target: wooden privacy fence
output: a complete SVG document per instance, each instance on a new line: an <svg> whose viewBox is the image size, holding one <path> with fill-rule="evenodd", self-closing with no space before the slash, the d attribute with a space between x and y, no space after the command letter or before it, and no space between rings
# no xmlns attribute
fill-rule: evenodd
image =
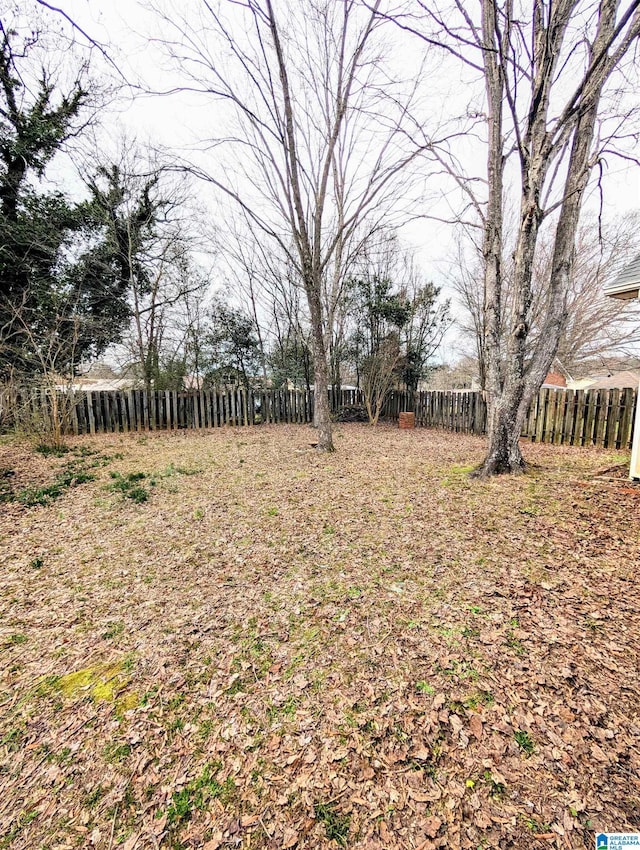
<svg viewBox="0 0 640 850"><path fill-rule="evenodd" d="M405 410L415 412L417 427L438 428L462 433L484 434L486 429L486 406L480 392L425 391L417 393L392 391L387 398L382 413L383 418L397 420L400 412Z"/></svg>
<svg viewBox="0 0 640 850"><path fill-rule="evenodd" d="M632 389L584 390L570 390L543 388L528 410L521 436L540 442L583 446L592 445L608 448L629 448L632 442L637 392ZM418 393L392 392L387 400L383 414L388 419L397 420L401 410L412 410L416 413L416 426L439 428L461 433L485 434L486 430L486 405L480 392L447 392L427 391Z"/></svg>
<svg viewBox="0 0 640 850"><path fill-rule="evenodd" d="M149 393L143 390L58 393L59 407L66 419L64 431L75 434L122 433L139 431L220 427L225 425L245 426L263 423L310 423L313 418L313 391L285 390L254 391L238 389L181 392L175 391L153 391ZM51 395L44 390L17 391L0 398L0 421L35 419L39 416L50 415ZM328 394L331 409L335 414L341 407L357 404L360 396L353 390L330 390Z"/></svg>
<svg viewBox="0 0 640 850"><path fill-rule="evenodd" d="M226 425L246 426L264 423L310 423L313 418L313 391L293 390L256 391L241 389L192 392L128 390L124 391L77 392L70 396L59 393L60 407L67 410L65 431L76 434L221 427ZM528 410L522 436L538 442L626 449L631 446L637 392L631 389L613 390L558 390L544 388ZM486 430L486 406L481 393L428 391L417 393L393 391L388 395L382 414L383 418L396 422L401 411L414 411L417 427L438 428L460 433L484 434ZM50 409L50 396L39 390L0 395L0 422L4 423L25 414L33 418ZM330 409L335 414L342 408L362 404L362 393L356 390L328 390Z"/></svg>
<svg viewBox="0 0 640 850"><path fill-rule="evenodd" d="M628 388L624 389L583 390L563 390L543 389L529 409L522 435L536 441L580 446L593 445L608 448L631 448L638 392Z"/></svg>

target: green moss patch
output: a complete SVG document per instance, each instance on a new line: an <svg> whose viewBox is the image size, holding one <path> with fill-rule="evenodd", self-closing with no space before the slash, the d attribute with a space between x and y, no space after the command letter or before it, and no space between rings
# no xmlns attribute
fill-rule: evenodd
<svg viewBox="0 0 640 850"><path fill-rule="evenodd" d="M51 677L39 684L38 691L40 695L50 695L57 694L69 700L75 700L89 698L96 703L104 702L115 703L119 695L127 686L130 680L127 671L128 666L125 660L117 663L101 664L84 668L61 676ZM135 700L132 706L131 701L125 697L118 701L119 706L122 702L122 710L138 705L138 698L134 693Z"/></svg>

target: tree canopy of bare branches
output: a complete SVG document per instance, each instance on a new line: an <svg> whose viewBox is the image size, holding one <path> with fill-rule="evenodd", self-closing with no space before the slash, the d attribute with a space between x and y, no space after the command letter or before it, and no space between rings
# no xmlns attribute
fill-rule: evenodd
<svg viewBox="0 0 640 850"><path fill-rule="evenodd" d="M265 239L272 239L293 265L306 295L310 320L316 392L316 421L319 449L333 450L327 394L326 303L323 292L340 290L347 254L355 249L353 240L358 232L377 227L398 196L399 175L428 146L416 144L406 129L414 89L398 89L385 68L381 30L386 24L377 14L379 0L369 10L357 0L303 0L292 5L270 0L249 0L245 3L217 3L201 1L192 3L188 13L180 13L175 7L157 4L165 25L171 26L176 38L166 44L187 79L186 88L205 94L209 101L229 105L235 128L212 139L210 163L194 169L241 208ZM232 152L231 164L222 170L224 148Z"/></svg>
<svg viewBox="0 0 640 850"><path fill-rule="evenodd" d="M640 339L640 305L625 303L606 297L603 291L605 283L615 278L625 264L637 254L639 224L637 214L627 214L604 224L591 215L584 218L576 235L576 254L565 295L566 320L562 327L555 358L569 375L577 377L593 364L594 358L626 355L631 356ZM472 341L481 382L483 387L484 343L483 289L481 249L476 244L470 251L459 250L451 282L466 316L459 324L468 342ZM552 232L548 231L541 236L536 256L532 281L531 336L534 341L545 321L551 265ZM502 325L506 322L511 309L513 263L507 260L503 268Z"/></svg>

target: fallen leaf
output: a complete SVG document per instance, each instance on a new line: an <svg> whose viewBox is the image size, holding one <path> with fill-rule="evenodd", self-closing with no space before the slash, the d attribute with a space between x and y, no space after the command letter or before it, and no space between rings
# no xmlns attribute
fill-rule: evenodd
<svg viewBox="0 0 640 850"><path fill-rule="evenodd" d="M483 733L483 724L481 719L478 714L473 714L469 720L469 728L472 735L478 740L482 739Z"/></svg>
<svg viewBox="0 0 640 850"><path fill-rule="evenodd" d="M422 747L411 751L411 755L414 759L422 761L429 761L432 755L431 750L425 747Z"/></svg>
<svg viewBox="0 0 640 850"><path fill-rule="evenodd" d="M417 802L431 802L439 798L434 795L434 793L416 789L408 788L407 793L410 798Z"/></svg>
<svg viewBox="0 0 640 850"><path fill-rule="evenodd" d="M431 816L424 821L422 825L426 835L430 838L435 838L437 835L442 825L442 821L439 817L435 816Z"/></svg>
<svg viewBox="0 0 640 850"><path fill-rule="evenodd" d="M346 757L349 753L349 749L345 746L342 746L337 748L332 752L328 755L328 760L331 762L339 761Z"/></svg>
<svg viewBox="0 0 640 850"><path fill-rule="evenodd" d="M433 702L433 709L436 710L443 706L446 703L447 699L444 693L439 693L434 697Z"/></svg>
<svg viewBox="0 0 640 850"><path fill-rule="evenodd" d="M490 817L484 812L481 810L475 813L474 821L475 825L480 829L487 829L491 826L492 822Z"/></svg>
<svg viewBox="0 0 640 850"><path fill-rule="evenodd" d="M298 843L298 835L297 831L291 828L287 828L284 833L282 841L282 846L285 850L294 846Z"/></svg>
<svg viewBox="0 0 640 850"><path fill-rule="evenodd" d="M380 821L379 826L379 831L380 837L382 841L388 844L392 841L392 836L390 831L385 821Z"/></svg>

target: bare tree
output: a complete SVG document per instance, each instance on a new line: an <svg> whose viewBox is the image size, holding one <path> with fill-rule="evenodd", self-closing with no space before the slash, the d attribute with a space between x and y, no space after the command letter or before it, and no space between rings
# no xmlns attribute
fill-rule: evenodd
<svg viewBox="0 0 640 850"><path fill-rule="evenodd" d="M342 278L340 254L364 219L390 207L400 172L426 148L416 144L404 130L413 91L400 91L383 68L380 29L383 22L376 15L380 0L369 11L357 0L310 0L279 7L271 0L249 0L245 3L216 4L202 1L186 15L173 8L162 13L165 24L173 25L176 38L169 46L182 71L190 74L190 88L230 104L238 124L236 132L215 142L231 145L234 158L226 174L208 167L195 168L197 173L235 201L264 236L273 239L296 268L306 296L310 320L315 378L318 449L333 451L327 391L326 320L323 307L323 285L332 263L338 266L337 278Z"/></svg>
<svg viewBox="0 0 640 850"><path fill-rule="evenodd" d="M232 242L227 239L224 247L223 256L227 261L229 269L229 289L233 289L244 302L247 314L251 317L260 355L260 366L262 381L265 388L268 382L267 365L267 331L265 327L264 316L267 311L262 304L264 291L270 291L266 283L269 278L269 271L272 265L268 260L265 264L258 242L249 226L247 234L232 229Z"/></svg>
<svg viewBox="0 0 640 850"><path fill-rule="evenodd" d="M147 391L159 387L162 357L169 352L169 360L174 363L178 352L185 349L189 335L188 324L183 329L185 313L194 312L190 296L203 293L209 282L207 276L194 266L191 255L198 246L197 225L189 216L186 206L186 187L162 164L150 153L137 150L131 143L124 144L116 162L101 165L86 182L91 194L91 206L102 227L101 238L88 254L88 263L95 268L95 275L116 276L128 294L128 313L125 319L130 321L130 329L124 344L127 351L126 366L133 369Z"/></svg>
<svg viewBox="0 0 640 850"><path fill-rule="evenodd" d="M397 375L398 365L402 357L397 331L392 331L381 341L373 353L364 358L361 368L361 382L365 405L370 424L375 426L378 422L384 403Z"/></svg>
<svg viewBox="0 0 640 850"><path fill-rule="evenodd" d="M422 35L431 45L440 45L468 69L480 75L484 89L487 157L486 199L479 200L472 184L465 180L453 158L445 164L482 220L484 354L489 444L480 475L522 471L525 465L518 442L525 413L554 359L567 318L567 293L570 287L580 212L591 174L607 151L613 151L626 130L631 110L624 108L624 92L631 93L633 82L618 70L633 71L628 59L640 34L640 0L592 0L537 0L529 6L509 0L482 0L473 11L463 0L454 0L452 7L442 11L437 3L418 2L425 18L419 23L407 17L398 18L398 24ZM549 280L537 333L533 333L534 273L537 247L543 224L552 230ZM505 322L505 208L509 209L509 196L518 212L513 259L511 305Z"/></svg>
<svg viewBox="0 0 640 850"><path fill-rule="evenodd" d="M81 335L86 332L87 318L83 316L79 303L82 294L71 292L62 295L55 307L55 315L41 328L33 314L26 306L28 299L26 292L22 305L12 304L14 325L21 328L22 335L30 350L30 355L37 371L32 372L29 380L21 382L21 403L15 407L13 414L14 424L17 429L39 443L61 448L64 444L64 437L70 430L75 405L74 382L74 368L77 364Z"/></svg>
<svg viewBox="0 0 640 850"><path fill-rule="evenodd" d="M565 295L566 318L558 343L556 358L571 374L578 374L585 364L597 358L632 354L640 341L640 304L630 305L604 296L603 285L615 278L625 264L636 256L638 249L638 228L640 224L637 215L629 215L602 226L593 218L588 218L577 233L575 257ZM535 338L537 328L543 327L545 295L543 287L536 286L532 312L534 316L532 334ZM547 250L538 258L536 278L542 283L548 281L552 257L551 252Z"/></svg>
<svg viewBox="0 0 640 850"><path fill-rule="evenodd" d="M640 340L640 308L634 309L605 296L602 290L605 282L614 278L621 268L637 254L638 217L634 214L628 214L604 225L592 216L587 216L579 228L576 238L576 253L565 295L565 314L555 358L569 374L578 375L584 364L591 364L594 358L631 353ZM466 314L460 328L473 340L481 384L484 389L484 325L482 268L480 250L474 245L466 254L460 247L451 283ZM534 344L545 322L552 261L552 233L548 230L540 236L532 277L531 338ZM507 261L503 266L502 325L506 322L513 303L513 264Z"/></svg>
<svg viewBox="0 0 640 850"><path fill-rule="evenodd" d="M378 235L365 245L354 269L357 274L348 284L350 316L349 358L356 371L371 424L377 423L389 390L394 386L415 392L428 370L430 360L437 350L450 323L448 301L440 299L440 290L422 277L412 252L402 248L394 231L387 231Z"/></svg>

